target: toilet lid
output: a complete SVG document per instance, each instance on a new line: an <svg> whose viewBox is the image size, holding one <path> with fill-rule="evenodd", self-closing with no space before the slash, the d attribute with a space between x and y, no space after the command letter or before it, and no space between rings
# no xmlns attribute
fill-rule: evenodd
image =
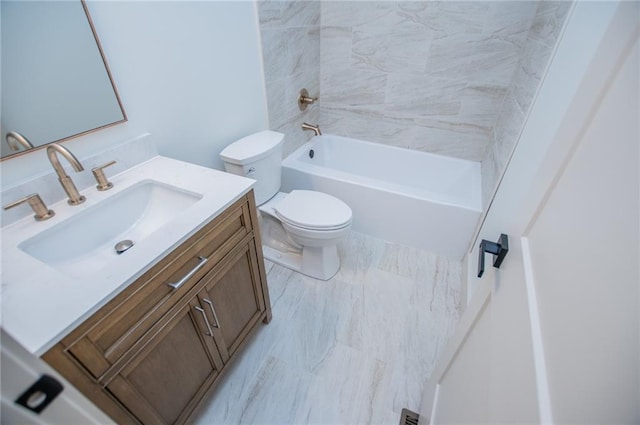
<svg viewBox="0 0 640 425"><path fill-rule="evenodd" d="M295 226L312 230L330 230L342 228L350 224L352 217L352 212L349 206L342 201L330 195L321 192L302 190L294 190L281 201L276 204L274 208L276 215L283 221Z"/></svg>

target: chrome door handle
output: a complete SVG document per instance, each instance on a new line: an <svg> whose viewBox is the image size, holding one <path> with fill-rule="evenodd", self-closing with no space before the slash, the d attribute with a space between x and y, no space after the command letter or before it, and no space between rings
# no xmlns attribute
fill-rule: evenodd
<svg viewBox="0 0 640 425"><path fill-rule="evenodd" d="M501 234L498 242L493 242L483 239L480 244L479 249L478 272L477 277L481 278L484 272L484 257L485 251L494 255L494 260L493 265L495 268L499 268L508 251L508 236L505 234Z"/></svg>
<svg viewBox="0 0 640 425"><path fill-rule="evenodd" d="M203 301L209 305L213 316L216 323L214 325L215 328L219 328L220 327L219 324L220 323L213 305L212 301L208 299L204 298Z"/></svg>
<svg viewBox="0 0 640 425"><path fill-rule="evenodd" d="M207 263L208 259L204 257L200 256L198 256L199 262L194 268L181 279L177 282L172 283L168 283L166 284L174 289L178 289L181 286L187 281L196 273Z"/></svg>
<svg viewBox="0 0 640 425"><path fill-rule="evenodd" d="M198 306L194 306L194 308L202 314L206 325L208 330L208 334L206 335L213 337L213 334L205 312L202 308Z"/></svg>

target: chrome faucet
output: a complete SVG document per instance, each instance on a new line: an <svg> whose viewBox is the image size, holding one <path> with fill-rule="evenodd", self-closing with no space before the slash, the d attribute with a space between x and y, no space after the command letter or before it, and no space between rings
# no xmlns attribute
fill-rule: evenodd
<svg viewBox="0 0 640 425"><path fill-rule="evenodd" d="M70 205L77 205L83 203L86 199L85 197L80 195L75 185L70 177L65 172L56 154L59 153L72 165L76 172L84 171L84 169L78 159L66 148L54 142L47 147L47 154L50 161L59 178L59 181L69 198L67 202Z"/></svg>
<svg viewBox="0 0 640 425"><path fill-rule="evenodd" d="M312 125L305 122L302 125L302 129L305 130L309 130L314 131L315 135L318 136L322 134L320 129L319 126L320 125Z"/></svg>

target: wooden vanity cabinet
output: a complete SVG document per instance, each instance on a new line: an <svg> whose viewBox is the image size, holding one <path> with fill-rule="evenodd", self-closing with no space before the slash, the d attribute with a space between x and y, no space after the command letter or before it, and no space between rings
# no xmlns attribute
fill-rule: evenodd
<svg viewBox="0 0 640 425"><path fill-rule="evenodd" d="M199 404L212 389L226 367L261 321L267 323L272 319L253 192L249 192L154 266L46 353L43 358L118 423L168 424L189 422ZM174 283L197 268L176 290L167 284Z"/></svg>

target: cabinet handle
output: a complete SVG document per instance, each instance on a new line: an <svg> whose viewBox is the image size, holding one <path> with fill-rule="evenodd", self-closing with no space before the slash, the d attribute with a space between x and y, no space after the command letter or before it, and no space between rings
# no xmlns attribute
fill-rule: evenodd
<svg viewBox="0 0 640 425"><path fill-rule="evenodd" d="M193 307L202 314L206 325L208 330L208 334L206 335L213 337L213 334L205 312L201 307L197 306Z"/></svg>
<svg viewBox="0 0 640 425"><path fill-rule="evenodd" d="M217 328L219 328L219 320L218 318L212 302L211 300L204 298L203 301L209 305L215 321L214 327Z"/></svg>
<svg viewBox="0 0 640 425"><path fill-rule="evenodd" d="M208 259L204 257L200 256L198 256L199 262L194 268L181 279L177 282L172 283L168 283L166 284L174 289L178 289L181 286L187 281L196 273L207 263Z"/></svg>

